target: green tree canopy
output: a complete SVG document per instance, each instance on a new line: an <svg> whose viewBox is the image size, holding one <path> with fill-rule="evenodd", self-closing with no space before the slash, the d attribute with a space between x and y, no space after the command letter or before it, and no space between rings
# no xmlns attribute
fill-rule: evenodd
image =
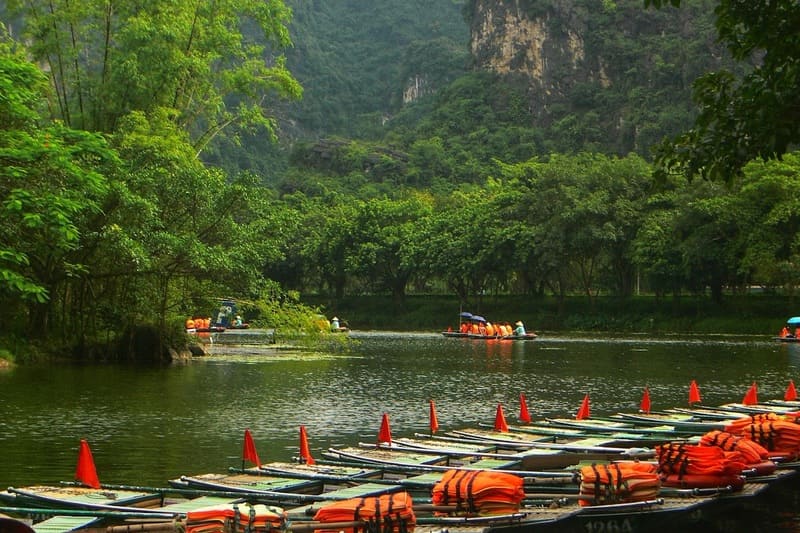
<svg viewBox="0 0 800 533"><path fill-rule="evenodd" d="M195 149L200 150L223 129L234 126L239 130L257 126L274 131L274 119L268 115L272 97L300 97L301 88L286 68L284 57L273 53L290 44L287 26L291 13L282 0L202 0L198 2L140 2L124 0L111 3L95 0L82 2L29 0L12 0L7 3L12 12L23 15L26 37L35 60L46 63L53 91L52 110L68 126L90 131L113 132L123 117L132 111L151 113L167 108L174 122L191 133ZM257 38L251 38L253 28L258 28Z"/></svg>
<svg viewBox="0 0 800 533"><path fill-rule="evenodd" d="M680 172L691 178L697 175L707 179L730 181L741 174L744 166L753 159L765 160L779 158L800 141L800 104L797 97L800 91L800 4L793 0L721 0L715 10L717 36L739 62L755 61L756 66L744 76L738 77L725 69L699 77L694 86L694 96L699 109L693 128L659 146L657 153L661 173ZM657 7L667 4L680 7L682 0L645 0L645 4Z"/></svg>

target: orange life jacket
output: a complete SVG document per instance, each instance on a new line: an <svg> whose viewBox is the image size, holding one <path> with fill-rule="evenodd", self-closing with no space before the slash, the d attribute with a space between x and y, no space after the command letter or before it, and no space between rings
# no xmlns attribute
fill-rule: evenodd
<svg viewBox="0 0 800 533"><path fill-rule="evenodd" d="M186 520L186 533L199 533L225 531L243 532L248 531L256 532L283 531L286 527L287 514L282 508L260 504L238 503L240 504L226 504L201 508L188 512Z"/></svg>
<svg viewBox="0 0 800 533"><path fill-rule="evenodd" d="M335 528L327 529L323 527L315 529L315 533L337 533L342 531L346 533L371 532L378 531L382 533L399 533L413 530L416 524L416 518L413 508L412 496L407 492L397 492L378 496L359 497L335 502L320 508L314 516L314 520L324 523L336 523L356 521L362 521L366 523L363 527Z"/></svg>
<svg viewBox="0 0 800 533"><path fill-rule="evenodd" d="M706 446L716 446L728 451L738 451L742 454L748 465L759 463L769 459L769 451L757 442L753 440L722 431L715 430L707 433L701 437L700 444Z"/></svg>
<svg viewBox="0 0 800 533"><path fill-rule="evenodd" d="M507 514L517 512L525 495L523 487L523 479L516 475L488 470L448 470L436 484L432 490L432 501L434 505L455 506L454 514L467 515Z"/></svg>
<svg viewBox="0 0 800 533"><path fill-rule="evenodd" d="M676 474L680 476L691 474L714 475L724 476L731 475L740 475L746 467L745 459L740 452L736 451L725 452L722 448L711 446L704 446L681 443L666 443L654 447L659 466L659 472L666 474Z"/></svg>
<svg viewBox="0 0 800 533"><path fill-rule="evenodd" d="M769 421L754 423L744 427L741 434L746 438L750 439L760 444L769 451L771 457L779 457L793 460L800 457L800 425L784 420L769 420Z"/></svg>
<svg viewBox="0 0 800 533"><path fill-rule="evenodd" d="M661 482L656 471L656 465L636 462L622 462L607 464L596 464L581 468L580 475L580 493L579 506L614 504L649 500L655 498L659 493Z"/></svg>

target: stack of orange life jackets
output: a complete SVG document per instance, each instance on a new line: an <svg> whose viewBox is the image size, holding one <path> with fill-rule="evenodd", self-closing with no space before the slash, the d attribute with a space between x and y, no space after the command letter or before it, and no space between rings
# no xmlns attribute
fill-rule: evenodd
<svg viewBox="0 0 800 533"><path fill-rule="evenodd" d="M655 446L655 450L658 461L658 470L660 474L663 486L683 488L710 488L730 486L735 490L739 490L744 486L745 478L741 475L746 466L746 461L739 451L724 451L721 447L697 445L675 442Z"/></svg>
<svg viewBox="0 0 800 533"><path fill-rule="evenodd" d="M753 415L734 421L725 428L728 432L745 437L760 444L769 451L770 457L774 459L793 460L800 458L800 424L796 424L796 414L780 415L773 413L767 413Z"/></svg>
<svg viewBox="0 0 800 533"><path fill-rule="evenodd" d="M600 464L582 467L580 473L580 495L579 504L583 506L613 504L650 500L658 496L661 484L655 465L647 463L631 462L620 462L609 464Z"/></svg>
<svg viewBox="0 0 800 533"><path fill-rule="evenodd" d="M286 527L286 514L284 510L277 507L260 504L254 505L246 503L240 503L205 507L187 512L185 533L208 533L255 532L263 533L273 531L283 531Z"/></svg>
<svg viewBox="0 0 800 533"><path fill-rule="evenodd" d="M776 464L769 459L770 455L769 451L757 442L728 432L715 430L709 432L702 436L699 443L703 446L714 446L719 447L726 451L738 451L742 456L749 470L753 470L756 475L769 475L775 472Z"/></svg>
<svg viewBox="0 0 800 533"><path fill-rule="evenodd" d="M523 487L523 479L516 475L488 470L448 470L436 484L432 490L432 501L435 506L455 506L453 514L466 516L504 514L508 514L517 512L525 495Z"/></svg>
<svg viewBox="0 0 800 533"><path fill-rule="evenodd" d="M315 521L321 522L319 529L314 529L315 533L358 533L362 531L372 533L406 533L414 530L416 523L412 497L408 492L397 492L376 496L359 497L335 502L318 509L314 517ZM333 526L333 523L364 522L358 526L345 527ZM325 522L332 525L331 529L324 529Z"/></svg>

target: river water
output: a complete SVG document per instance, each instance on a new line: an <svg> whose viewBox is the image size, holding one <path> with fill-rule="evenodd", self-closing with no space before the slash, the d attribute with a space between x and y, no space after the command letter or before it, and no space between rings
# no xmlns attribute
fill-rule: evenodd
<svg viewBox="0 0 800 533"><path fill-rule="evenodd" d="M782 398L790 379L800 384L800 346L776 343L767 337L686 336L566 337L544 335L534 342L482 341L445 338L439 335L380 332L352 332L349 350L337 346L329 352L277 350L268 347L214 345L212 355L167 367L112 365L30 365L0 372L0 487L55 483L73 478L80 438L89 441L101 482L157 486L181 475L223 471L240 465L244 430L250 428L261 462L289 460L298 453L299 426L306 426L312 455L319 457L326 448L376 440L383 412L388 414L393 435L404 436L429 430L429 398L435 401L440 431L493 422L498 403L503 405L508 421L517 421L520 393L525 394L533 418L574 416L585 394L590 394L592 415L637 411L644 386L649 387L653 411L687 404L690 381L698 382L704 406L740 401L752 383L757 382L759 399ZM784 521L800 531L800 523L793 513Z"/></svg>

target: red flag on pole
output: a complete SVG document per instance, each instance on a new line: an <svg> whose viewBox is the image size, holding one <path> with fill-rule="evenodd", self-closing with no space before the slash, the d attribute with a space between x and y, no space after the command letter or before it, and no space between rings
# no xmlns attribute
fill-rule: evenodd
<svg viewBox="0 0 800 533"><path fill-rule="evenodd" d="M383 413L382 420L378 436L378 444L385 443L391 445L392 441L391 432L389 422L388 413Z"/></svg>
<svg viewBox="0 0 800 533"><path fill-rule="evenodd" d="M576 419L580 420L585 419L590 417L590 404L589 393L585 394L585 395L581 405L576 415Z"/></svg>
<svg viewBox="0 0 800 533"><path fill-rule="evenodd" d="M300 457L304 463L310 465L314 465L315 461L312 456L310 452L306 430L304 425L300 425Z"/></svg>
<svg viewBox="0 0 800 533"><path fill-rule="evenodd" d="M86 440L81 439L75 476L76 479L85 485L96 489L100 489L100 483L97 475L95 466L90 448Z"/></svg>
<svg viewBox="0 0 800 533"><path fill-rule="evenodd" d="M695 380L692 380L690 384L689 395L689 405L701 402L701 397L699 389L697 384Z"/></svg>
<svg viewBox="0 0 800 533"><path fill-rule="evenodd" d="M528 410L526 399L524 393L520 393L520 411L519 418L521 422L527 423L531 423L531 418L530 414Z"/></svg>
<svg viewBox="0 0 800 533"><path fill-rule="evenodd" d="M753 405L758 403L757 396L757 387L756 382L753 382L743 398L742 403L745 405Z"/></svg>
<svg viewBox="0 0 800 533"><path fill-rule="evenodd" d="M243 462L247 460L255 464L259 469L261 465L250 430L246 428L244 436L243 453L242 451Z"/></svg>
<svg viewBox="0 0 800 533"><path fill-rule="evenodd" d="M508 432L509 430L505 418L502 406L502 404L498 404L496 412L494 427L494 431L504 432Z"/></svg>
<svg viewBox="0 0 800 533"><path fill-rule="evenodd" d="M797 400L797 392L793 380L790 379L790 381L785 392L784 397L784 401L793 401Z"/></svg>
<svg viewBox="0 0 800 533"><path fill-rule="evenodd" d="M640 405L640 411L645 412L643 413L650 414L651 404L649 389L645 386L643 393Z"/></svg>
<svg viewBox="0 0 800 533"><path fill-rule="evenodd" d="M439 427L438 421L436 413L434 401L431 398L429 401L429 408L430 428L431 434L436 433Z"/></svg>

